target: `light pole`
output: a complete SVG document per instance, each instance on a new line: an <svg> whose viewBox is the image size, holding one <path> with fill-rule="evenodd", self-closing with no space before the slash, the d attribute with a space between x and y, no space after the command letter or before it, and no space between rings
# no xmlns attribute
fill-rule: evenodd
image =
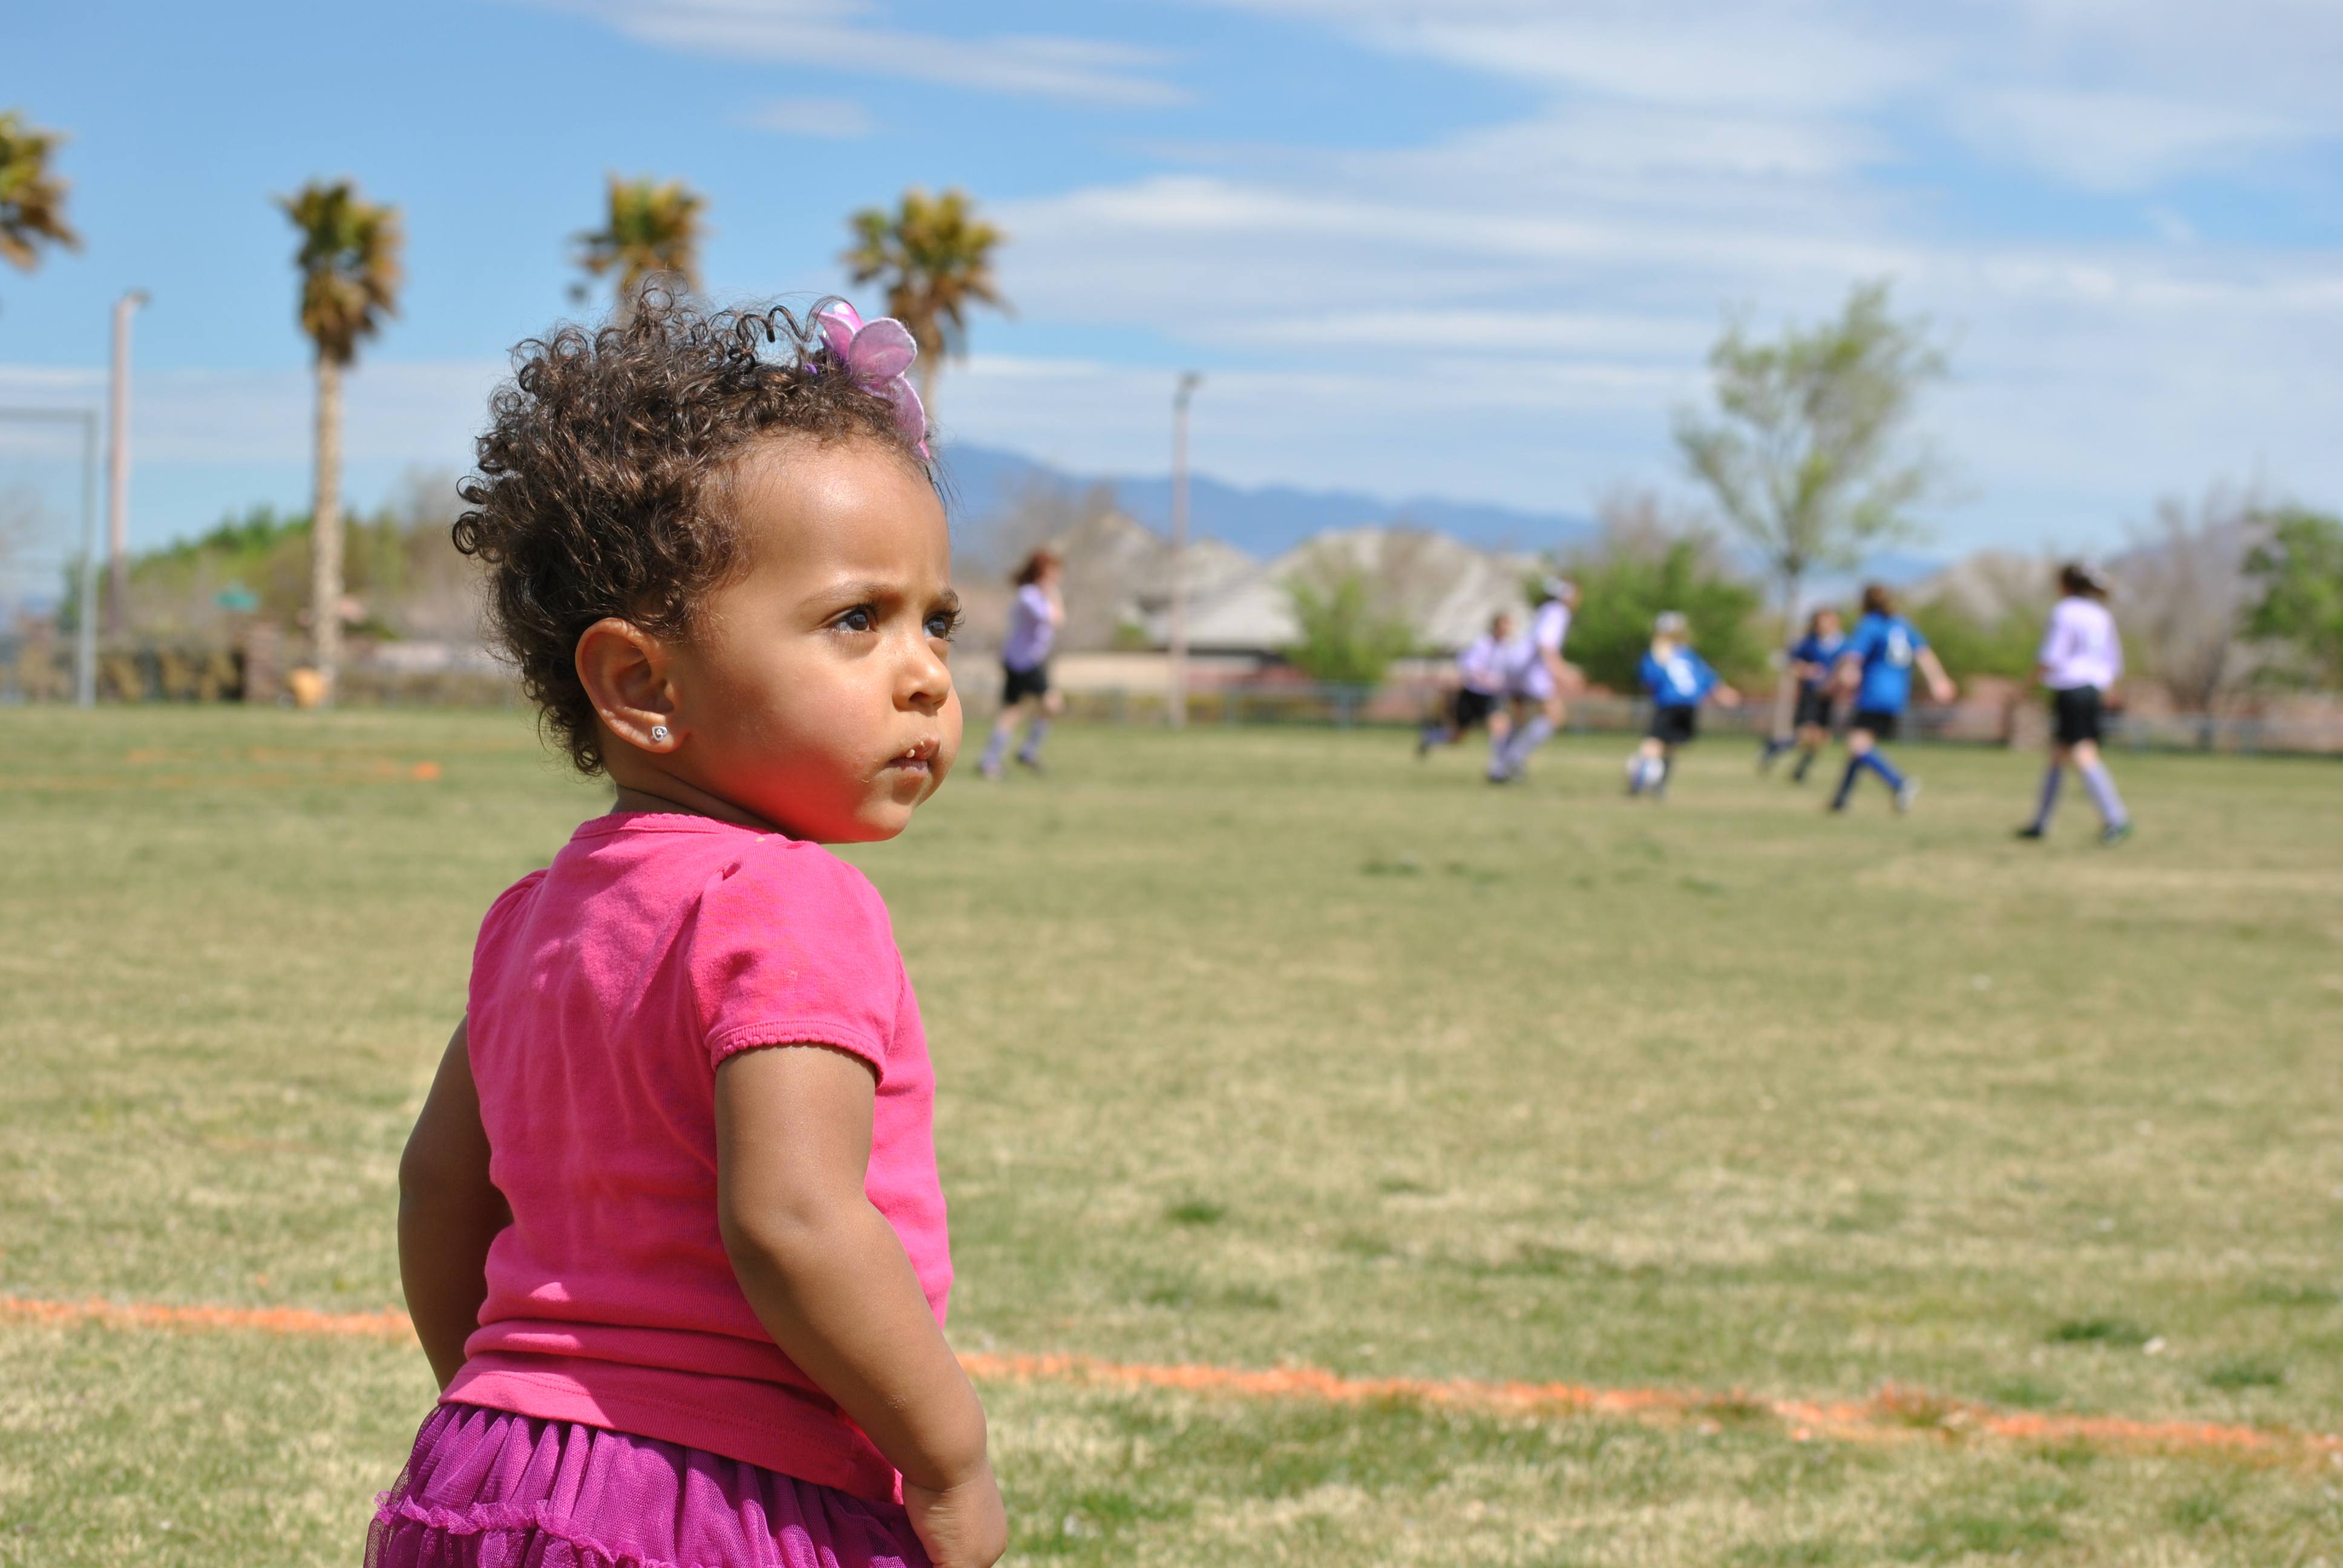
<svg viewBox="0 0 2343 1568"><path fill-rule="evenodd" d="M1199 372L1182 372L1173 397L1173 443L1172 481L1172 555L1169 622L1169 699L1167 711L1169 724L1175 729L1185 726L1187 692L1186 560L1189 528L1188 437L1191 400L1202 377Z"/></svg>
<svg viewBox="0 0 2343 1568"><path fill-rule="evenodd" d="M109 632L119 638L127 632L127 558L126 518L129 459L128 427L130 329L132 313L149 300L146 291L136 288L126 291L116 302L113 312L108 424L107 563L107 618Z"/></svg>

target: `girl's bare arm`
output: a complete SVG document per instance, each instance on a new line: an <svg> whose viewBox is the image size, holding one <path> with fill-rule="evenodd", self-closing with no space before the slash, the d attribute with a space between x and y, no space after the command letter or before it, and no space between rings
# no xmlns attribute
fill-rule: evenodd
<svg viewBox="0 0 2343 1568"><path fill-rule="evenodd" d="M850 1415L904 1477L907 1505L938 1568L984 1568L1005 1548L1005 1523L989 1463L984 1412L938 1325L899 1238L864 1192L876 1091L870 1069L860 1059L823 1046L792 1046L744 1051L725 1060L715 1076L719 1223L736 1275L754 1311L779 1347Z"/></svg>
<svg viewBox="0 0 2343 1568"><path fill-rule="evenodd" d="M400 1162L397 1230L401 1276L410 1316L440 1387L444 1390L465 1362L464 1348L487 1292L485 1268L489 1243L511 1220L510 1209L488 1178L489 1149L468 1064L467 1026L458 1022Z"/></svg>

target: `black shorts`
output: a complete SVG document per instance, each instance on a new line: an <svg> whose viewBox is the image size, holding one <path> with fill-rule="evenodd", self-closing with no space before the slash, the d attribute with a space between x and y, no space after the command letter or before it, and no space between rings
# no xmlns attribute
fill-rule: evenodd
<svg viewBox="0 0 2343 1568"><path fill-rule="evenodd" d="M1001 703L1003 708L1012 707L1027 697L1044 697L1051 690L1047 663L1021 670L1004 665L1004 681Z"/></svg>
<svg viewBox="0 0 2343 1568"><path fill-rule="evenodd" d="M2097 743L2102 740L2104 693L2095 686L2054 690L2050 696L2055 742L2062 746L2071 746L2086 741Z"/></svg>
<svg viewBox="0 0 2343 1568"><path fill-rule="evenodd" d="M1452 723L1459 733L1476 729L1485 724L1500 699L1496 695L1461 687L1454 694L1452 708Z"/></svg>
<svg viewBox="0 0 2343 1568"><path fill-rule="evenodd" d="M1699 709L1696 706L1665 705L1654 708L1647 733L1650 738L1670 746L1690 743L1696 738Z"/></svg>
<svg viewBox="0 0 2343 1568"><path fill-rule="evenodd" d="M1811 727L1827 729L1832 727L1834 709L1833 697L1828 689L1801 688L1797 695L1793 728L1803 729Z"/></svg>
<svg viewBox="0 0 2343 1568"><path fill-rule="evenodd" d="M1896 739L1903 715L1898 710L1858 709L1850 721L1849 729L1865 731L1876 741L1888 741Z"/></svg>

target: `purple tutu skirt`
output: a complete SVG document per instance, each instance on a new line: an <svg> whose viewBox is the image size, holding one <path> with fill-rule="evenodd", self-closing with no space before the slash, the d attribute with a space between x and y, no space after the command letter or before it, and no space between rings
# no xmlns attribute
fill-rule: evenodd
<svg viewBox="0 0 2343 1568"><path fill-rule="evenodd" d="M367 1568L929 1568L929 1561L900 1508L881 1508L840 1492L700 1450L592 1427L450 1402L437 1407L424 1423L401 1476L379 1499L368 1538Z"/></svg>

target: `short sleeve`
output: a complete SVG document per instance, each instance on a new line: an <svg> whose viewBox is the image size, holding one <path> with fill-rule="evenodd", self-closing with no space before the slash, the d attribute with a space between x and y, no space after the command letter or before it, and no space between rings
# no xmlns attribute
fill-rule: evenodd
<svg viewBox="0 0 2343 1568"><path fill-rule="evenodd" d="M861 873L814 845L779 839L759 839L705 888L691 931L689 967L711 1070L729 1056L759 1046L803 1043L830 1046L862 1058L884 1081L902 992L901 965L883 902Z"/></svg>

